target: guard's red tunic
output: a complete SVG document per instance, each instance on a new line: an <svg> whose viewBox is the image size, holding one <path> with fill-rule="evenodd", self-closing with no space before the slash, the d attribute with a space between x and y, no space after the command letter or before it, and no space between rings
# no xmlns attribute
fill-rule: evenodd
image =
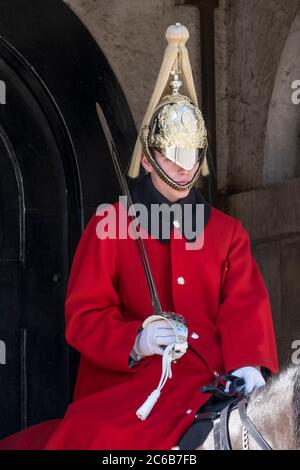
<svg viewBox="0 0 300 470"><path fill-rule="evenodd" d="M128 359L138 331L143 321L152 311L148 289L135 239L115 239L99 240L96 233L99 217L95 214L87 225L76 252L69 281L65 306L66 314L66 337L68 342L82 354L74 398L63 419L43 423L1 441L0 448L91 449L169 449L176 444L183 433L192 423L195 413L209 397L200 393L200 387L212 381L216 374L246 366L263 366L276 373L278 367L274 334L268 294L261 274L251 254L249 237L239 221L212 207L211 214L204 230L204 246L198 250L187 250L185 238L175 239L173 230L170 242L165 244L151 237L145 243L163 309L181 314L187 319L189 328L189 347L186 353L177 363L172 365L173 377L168 380L162 391L161 396L147 419L141 422L135 412L158 383L161 373L161 356L147 357L132 367L128 367ZM117 211L125 211L122 205L116 204Z"/></svg>

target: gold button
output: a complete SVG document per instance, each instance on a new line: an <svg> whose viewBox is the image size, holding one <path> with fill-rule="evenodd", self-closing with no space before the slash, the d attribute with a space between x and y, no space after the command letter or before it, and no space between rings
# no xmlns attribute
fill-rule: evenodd
<svg viewBox="0 0 300 470"><path fill-rule="evenodd" d="M199 339L199 335L195 332L194 331L191 335L191 338L195 339Z"/></svg>
<svg viewBox="0 0 300 470"><path fill-rule="evenodd" d="M178 277L177 281L179 285L183 285L185 282L184 278L182 277Z"/></svg>

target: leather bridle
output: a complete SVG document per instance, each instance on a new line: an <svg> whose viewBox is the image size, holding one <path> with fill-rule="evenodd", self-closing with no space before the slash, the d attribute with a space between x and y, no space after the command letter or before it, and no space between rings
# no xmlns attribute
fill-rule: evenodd
<svg viewBox="0 0 300 470"><path fill-rule="evenodd" d="M248 402L246 398L244 398L238 401L234 401L223 409L218 416L213 421L214 444L215 450L232 450L229 429L229 418L231 413L234 409L238 409L240 419L244 427L252 437L256 441L259 446L261 450L273 450L272 448L257 429L247 414L247 410Z"/></svg>
<svg viewBox="0 0 300 470"><path fill-rule="evenodd" d="M232 450L229 428L229 420L231 412L237 409L239 414L240 419L245 430L249 433L259 446L261 450L273 450L272 448L257 429L249 417L247 410L251 407L257 399L255 399L249 406L249 397L245 397L242 392L237 392L237 388L241 386L241 379L231 375L225 375L220 377L219 377L210 385L202 387L202 392L207 393L211 393L221 399L227 398L232 398L231 402L219 412L204 413L198 417L201 419L212 419L213 425L214 446L215 450ZM224 391L224 387L219 385L221 381L226 381L228 380L232 381L228 393Z"/></svg>

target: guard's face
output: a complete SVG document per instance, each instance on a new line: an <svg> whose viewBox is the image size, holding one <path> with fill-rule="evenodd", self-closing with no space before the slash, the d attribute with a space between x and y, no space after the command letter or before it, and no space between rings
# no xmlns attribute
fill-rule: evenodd
<svg viewBox="0 0 300 470"><path fill-rule="evenodd" d="M186 170L176 164L165 157L160 153L156 150L154 150L155 158L156 161L162 170L174 181L180 185L180 184L184 185L190 182L194 176L200 163L196 163L190 170ZM171 202L175 202L185 197L189 194L189 189L185 191L179 191L171 187L162 180L157 174L145 156L143 154L142 160L142 164L146 171L150 172L151 176L152 182L156 189Z"/></svg>

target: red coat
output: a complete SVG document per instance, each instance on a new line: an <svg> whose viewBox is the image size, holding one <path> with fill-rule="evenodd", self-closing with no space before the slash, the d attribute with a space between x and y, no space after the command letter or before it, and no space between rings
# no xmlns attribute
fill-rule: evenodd
<svg viewBox="0 0 300 470"><path fill-rule="evenodd" d="M152 238L144 240L163 309L181 314L187 319L189 328L189 348L184 356L172 366L173 374L162 390L161 396L147 419L143 422L136 417L136 410L158 384L161 373L161 356L147 357L130 369L128 359L138 331L143 321L153 311L136 241L131 239L99 240L96 233L99 216L94 215L87 225L76 252L71 272L65 305L66 315L66 337L68 342L81 353L81 358L74 399L62 420L44 423L5 440L0 445L22 448L22 439L27 436L27 447L53 449L169 449L176 444L183 433L191 424L198 409L210 397L200 393L200 387L212 381L216 374L246 366L263 366L276 373L278 367L274 334L268 294L261 274L251 254L249 237L240 222L212 207L211 215L204 231L204 247L199 250L186 250L186 239L174 239L174 231L168 244ZM45 433L41 443L34 445L34 434L41 430ZM184 279L184 283L177 283L180 277ZM117 204L115 209L125 211Z"/></svg>

